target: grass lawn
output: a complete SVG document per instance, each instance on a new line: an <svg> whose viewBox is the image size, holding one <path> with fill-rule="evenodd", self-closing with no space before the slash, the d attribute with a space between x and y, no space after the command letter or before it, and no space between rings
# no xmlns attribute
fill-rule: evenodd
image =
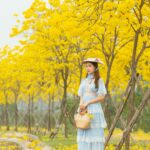
<svg viewBox="0 0 150 150"><path fill-rule="evenodd" d="M76 135L77 134L70 134L69 133L68 138L63 138L65 137L61 134L59 134L53 139L52 139L47 136L41 136L39 135L41 141L42 141L54 148L56 150L77 150ZM131 135L131 150L150 150L150 133L144 133L143 131L139 130L140 131L133 132ZM108 147L107 146L106 150L115 150L115 145L117 145L120 140L120 139L122 135L122 131L120 129L116 129L114 132L114 133L111 140L110 141ZM107 133L109 132L105 130L105 135L109 134ZM124 149L123 147L122 149Z"/></svg>
<svg viewBox="0 0 150 150"><path fill-rule="evenodd" d="M39 137L39 141L43 142L53 148L51 149L54 150L77 150L76 133L77 133L75 129L74 131L72 128L71 132L68 133L68 138L65 138L61 131L61 129L54 139L49 138L49 135L35 135ZM150 133L146 133L139 129L138 131L134 132L131 133L131 150L150 150ZM110 141L109 142L108 147L106 147L106 150L115 150L115 145L117 145L120 140L122 136L122 130L116 128L112 136ZM19 127L19 132L22 133L26 133L27 128ZM6 133L9 133L5 130L6 129L1 127L1 138L3 137L2 135ZM12 150L12 146L13 147L16 145L11 145L11 143L6 144L9 145L10 145L11 150ZM105 136L107 136L108 132L109 131L105 130ZM5 147L4 146L5 143L1 143L1 146ZM10 129L13 131L14 128L11 127ZM46 131L46 129L42 129L40 130ZM124 147L121 149L124 150ZM39 149L37 150L41 150L43 149ZM14 150L16 150L15 148Z"/></svg>

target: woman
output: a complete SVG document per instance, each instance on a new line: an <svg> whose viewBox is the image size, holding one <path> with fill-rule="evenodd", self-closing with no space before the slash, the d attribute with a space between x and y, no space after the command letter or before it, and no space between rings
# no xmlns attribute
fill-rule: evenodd
<svg viewBox="0 0 150 150"><path fill-rule="evenodd" d="M91 121L91 125L89 129L78 129L77 132L77 136L78 150L104 150L104 144L105 140L104 133L104 128L108 127L107 126L107 125L102 108L101 103L102 102L103 102L107 93L103 79L100 77L99 72L98 63L103 64L103 63L100 59L96 58L89 58L81 62L86 64L86 69L87 73L86 78L82 79L81 83L78 90L78 94L80 97L80 103L78 109L78 111L82 110L87 109L89 113L93 114L93 117Z"/></svg>

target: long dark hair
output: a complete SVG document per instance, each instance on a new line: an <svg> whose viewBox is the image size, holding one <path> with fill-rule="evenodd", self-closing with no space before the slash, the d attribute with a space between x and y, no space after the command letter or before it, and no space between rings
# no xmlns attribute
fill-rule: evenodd
<svg viewBox="0 0 150 150"><path fill-rule="evenodd" d="M95 85L95 88L98 88L98 81L101 77L99 71L99 69L94 72L95 83L94 81ZM96 62L88 62L91 63L94 65L95 69L98 67L98 63ZM88 72L86 75L87 78L88 74Z"/></svg>

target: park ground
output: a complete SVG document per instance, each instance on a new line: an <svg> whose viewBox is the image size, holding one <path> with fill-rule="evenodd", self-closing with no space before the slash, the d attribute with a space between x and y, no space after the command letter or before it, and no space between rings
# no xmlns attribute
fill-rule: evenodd
<svg viewBox="0 0 150 150"><path fill-rule="evenodd" d="M35 135L26 133L26 129L24 128L18 129L21 131L17 132L16 132L10 129L10 131L5 131L3 127L1 127L0 138L0 149L3 150L22 150L21 146L22 148L23 146L25 150L77 150L76 135L76 130L71 134L68 135L68 138L65 138L63 134L61 132L53 139L50 138L49 135L45 135L41 134ZM150 150L150 132L146 133L143 131L139 129L138 131L135 131L131 133L131 150ZM115 147L119 141L122 136L122 132L120 129L116 129L110 141L108 147L107 145L106 150L115 150ZM105 129L105 135L109 134L108 133L107 129L106 131ZM122 150L125 148L123 146Z"/></svg>

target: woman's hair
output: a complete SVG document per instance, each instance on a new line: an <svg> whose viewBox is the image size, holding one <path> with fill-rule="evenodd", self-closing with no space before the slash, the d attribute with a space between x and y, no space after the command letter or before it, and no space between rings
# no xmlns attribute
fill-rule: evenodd
<svg viewBox="0 0 150 150"><path fill-rule="evenodd" d="M95 83L95 88L98 88L98 80L100 79L100 75L99 70L98 68L94 73ZM92 63L94 65L95 69L98 67L98 63L96 62L89 62ZM87 78L88 74L88 72L86 75Z"/></svg>

